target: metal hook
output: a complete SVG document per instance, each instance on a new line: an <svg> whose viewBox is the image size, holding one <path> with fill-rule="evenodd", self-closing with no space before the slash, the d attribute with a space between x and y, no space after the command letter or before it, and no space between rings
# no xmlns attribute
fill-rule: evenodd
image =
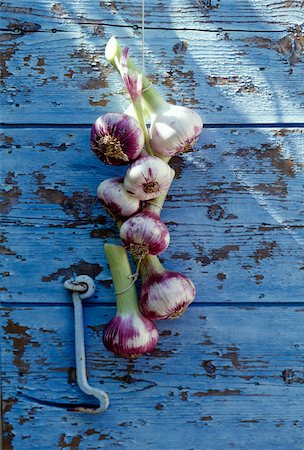
<svg viewBox="0 0 304 450"><path fill-rule="evenodd" d="M93 279L86 275L81 275L76 277L74 277L64 282L64 287L72 292L72 296L74 307L75 329L75 346L76 368L76 375L79 388L88 395L91 395L95 397L99 400L100 404L99 408L93 408L77 407L72 409L72 411L97 414L98 413L103 412L109 407L109 398L106 392L100 389L90 386L87 379L86 372L84 337L83 310L82 309L82 300L89 298L95 293L95 285Z"/></svg>

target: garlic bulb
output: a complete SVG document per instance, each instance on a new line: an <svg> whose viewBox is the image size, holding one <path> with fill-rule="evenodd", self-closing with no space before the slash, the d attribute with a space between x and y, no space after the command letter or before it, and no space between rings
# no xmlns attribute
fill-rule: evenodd
<svg viewBox="0 0 304 450"><path fill-rule="evenodd" d="M123 223L120 229L120 236L124 246L132 255L136 259L140 259L149 254L156 255L161 253L167 249L170 241L170 236L167 228L161 221L157 215L152 213L147 212L145 213L140 213L130 218Z"/></svg>
<svg viewBox="0 0 304 450"><path fill-rule="evenodd" d="M140 271L142 278L142 286L140 300L140 308L143 315L152 320L172 319L180 317L185 311L189 305L195 299L195 288L193 282L181 273L170 271L164 269L156 256L147 256L142 262Z"/></svg>
<svg viewBox="0 0 304 450"><path fill-rule="evenodd" d="M153 350L157 344L159 335L157 328L152 321L145 317L139 312L125 313L121 313L117 312L116 316L105 326L103 333L103 343L108 350L126 358L137 358L145 353Z"/></svg>
<svg viewBox="0 0 304 450"><path fill-rule="evenodd" d="M142 315L139 309L136 289L134 284L130 280L132 277L131 269L125 249L119 246L111 244L105 244L105 250L112 276L116 295L116 301L117 309L116 314L112 320L105 326L103 333L103 341L106 348L110 351L127 358L136 358L147 352L153 351L157 343L159 335L156 327L152 321Z"/></svg>
<svg viewBox="0 0 304 450"><path fill-rule="evenodd" d="M143 132L138 122L132 117L126 114L114 113L107 113L97 119L91 130L91 139L90 144L92 150L100 160L107 164L114 165L125 165L134 160L139 156L144 144L144 137Z"/></svg>
<svg viewBox="0 0 304 450"><path fill-rule="evenodd" d="M159 156L173 157L176 153L180 153L190 151L198 138L201 132L203 125L201 117L194 111L188 108L181 106L170 105L170 104L166 102L157 110L152 112L151 116L150 139L150 143L154 153Z"/></svg>
<svg viewBox="0 0 304 450"><path fill-rule="evenodd" d="M127 218L139 212L141 208L141 203L139 199L133 196L127 192L124 188L123 181L123 177L114 177L106 180L100 183L97 189L97 195L104 207L107 212L116 220L123 219Z"/></svg>
<svg viewBox="0 0 304 450"><path fill-rule="evenodd" d="M124 180L124 186L127 192L128 192L141 200L148 200L153 199L159 196L168 189L171 183L174 172L167 163L157 157L147 156L138 159L127 170Z"/></svg>

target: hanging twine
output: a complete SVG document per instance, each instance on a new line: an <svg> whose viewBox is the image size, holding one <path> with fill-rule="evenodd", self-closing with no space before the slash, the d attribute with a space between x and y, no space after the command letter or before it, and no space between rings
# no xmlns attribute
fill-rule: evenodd
<svg viewBox="0 0 304 450"><path fill-rule="evenodd" d="M140 265L142 261L143 257L142 257L138 260L138 264L137 264L135 273L128 276L128 279L133 279L129 286L128 286L124 289L120 291L116 291L115 294L116 295L122 294L128 291L136 282L139 276L139 273Z"/></svg>
<svg viewBox="0 0 304 450"><path fill-rule="evenodd" d="M146 201L146 204L155 206L156 207L160 209L161 210L162 210L162 206L161 206L155 202L151 201Z"/></svg>
<svg viewBox="0 0 304 450"><path fill-rule="evenodd" d="M142 71L144 74L145 68L145 52L144 48L145 44L145 5L144 0L142 0L142 37Z"/></svg>

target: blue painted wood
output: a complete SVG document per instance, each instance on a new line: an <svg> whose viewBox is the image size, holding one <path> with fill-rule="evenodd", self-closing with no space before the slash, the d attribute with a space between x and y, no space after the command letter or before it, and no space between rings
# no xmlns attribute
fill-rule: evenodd
<svg viewBox="0 0 304 450"><path fill-rule="evenodd" d="M120 448L125 449L143 448L156 450L160 445L167 450L202 449L207 445L212 450L236 448L294 450L301 450L304 421L302 403L303 379L303 341L302 337L303 309L280 307L240 308L230 307L192 308L180 320L159 322L160 340L158 347L152 354L133 362L113 356L104 350L101 340L101 328L115 312L113 308L93 307L85 308L86 340L88 363L88 375L92 385L100 385L109 392L111 403L109 410L101 417L67 412L69 405L82 403L93 404L93 400L82 394L74 383L73 329L72 308L65 307L39 308L19 308L5 312L4 330L6 334L3 351L5 419L10 425L7 448L20 449L28 448L43 450L69 448L83 450Z"/></svg>
<svg viewBox="0 0 304 450"><path fill-rule="evenodd" d="M235 30L235 17L239 17L240 13L230 2L223 2L225 11L232 10L232 23L227 19L230 31L222 31L223 23L215 19L222 9L217 2L213 9L208 7L209 2L191 2L189 13L194 19L200 17L202 11L213 11L209 31L191 31L191 20L189 30L163 29L160 41L158 26L159 12L166 8L164 4L150 5L154 27L146 32L146 71L168 100L197 108L206 123L264 123L303 122L302 87L304 37L302 33L298 2L289 14L290 6L278 8L278 17L287 14L279 31L273 31L271 14L276 8L271 5L266 21L260 20L261 13L269 7L258 2L259 8L255 8L255 3L239 4L243 25L251 14L251 25L240 31ZM101 106L108 111L120 110L127 103L119 77L115 76L104 58L104 48L108 39L115 34L125 46L129 46L132 55L140 64L141 58L141 37L137 28L128 27L129 21L123 26L119 26L125 15L140 20L138 13L139 1L134 7L130 1L122 14L122 3L117 4L117 11L109 8L111 4L97 1L93 3L98 11L96 20L104 17L108 25L100 26L84 19L67 19L67 15L80 15L84 6L75 8L73 3L39 2L38 10L29 8L29 2L19 3L16 11L4 5L4 10L8 10L5 16L1 46L3 54L3 86L6 96L2 120L9 123L90 123L101 111ZM184 28L188 21L183 15L184 8L177 15ZM170 8L176 9L173 3L168 2ZM92 6L87 11L91 16ZM18 20L13 16L18 13Z"/></svg>
<svg viewBox="0 0 304 450"><path fill-rule="evenodd" d="M205 129L194 153L172 160L177 175L162 215L171 232L171 245L162 258L167 267L191 276L198 288L197 300L180 320L158 323L161 336L157 350L133 363L106 353L101 342L102 328L114 313L112 286L102 247L104 240L117 241L117 230L95 199L98 182L121 171L106 167L96 160L88 147L89 125L102 111L119 110L128 103L120 81L103 59L105 41L114 33L140 62L141 58L140 1L78 1L20 0L17 4L9 0L0 6L3 12L1 24L2 118L10 127L3 132L1 150L1 209L4 214L0 251L3 263L1 270L1 358L5 441L4 450L60 449L91 450L103 448L185 450L198 449L303 450L303 419L302 405L303 367L302 321L303 305L303 128L294 125L303 123L303 22L301 1L272 2L257 0L223 0L174 2L155 0L146 3L146 65L148 74L170 101L197 108L206 123L220 126ZM77 415L68 411L69 405L94 401L82 395L75 383L72 309L69 294L63 290L62 281L73 272L90 274L97 279L98 293L85 309L89 380L110 392L111 407L104 416Z"/></svg>
<svg viewBox="0 0 304 450"><path fill-rule="evenodd" d="M151 0L145 4L145 23L147 29L163 27L169 29L213 30L219 27L225 31L233 29L251 31L255 30L268 31L279 31L289 27L291 23L301 24L303 22L301 1L287 1L280 3L258 0L202 0L198 1L186 0L182 5L174 1ZM83 24L100 25L106 24L130 28L134 26L141 27L141 0L135 0L130 3L120 0L113 1L109 0L84 0L80 2L76 0L65 0L55 3L49 0L40 0L36 3L29 0L20 0L17 7L13 1L9 0L2 5L2 17L16 22L29 19L33 17L49 27L51 23L57 20L62 20L62 25L75 24L79 26Z"/></svg>
<svg viewBox="0 0 304 450"><path fill-rule="evenodd" d="M204 130L195 152L172 160L177 174L162 214L171 234L171 246L161 257L168 268L182 272L192 278L198 289L197 302L302 302L304 297L303 284L303 206L300 194L303 189L303 129L226 128ZM60 129L40 128L6 130L2 145L4 155L2 167L4 184L2 206L6 213L2 250L5 266L1 279L3 301L24 302L66 302L68 294L62 290L62 282L74 272L87 273L97 278L99 291L93 302L113 302L110 277L103 249L104 242L118 242L118 233L115 225L97 202L96 191L99 182L109 177L124 174L125 169L109 167L101 163L89 149L89 129Z"/></svg>

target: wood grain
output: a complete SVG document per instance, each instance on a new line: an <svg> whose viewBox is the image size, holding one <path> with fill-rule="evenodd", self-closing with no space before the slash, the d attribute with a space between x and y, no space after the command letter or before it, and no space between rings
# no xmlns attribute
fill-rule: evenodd
<svg viewBox="0 0 304 450"><path fill-rule="evenodd" d="M302 309L275 307L245 308L219 307L213 308L193 307L179 320L159 323L161 337L158 347L152 354L133 362L115 357L104 350L101 340L102 327L114 313L114 308L90 307L85 311L88 376L93 385L101 385L110 394L111 406L105 414L97 417L69 412L68 408L76 404L93 404L92 400L81 393L75 384L72 307L37 308L7 309L3 326L5 334L3 360L5 439L5 450L27 448L43 450L70 448L75 450L112 449L119 447L123 449L139 448L156 450L162 441L166 450L203 449L207 443L211 450L236 448L294 450L301 450L304 421L302 406L303 370Z"/></svg>
<svg viewBox="0 0 304 450"><path fill-rule="evenodd" d="M303 129L261 128L204 129L195 152L173 159L172 164L177 173L162 215L171 233L171 246L161 257L167 267L186 274L193 279L198 289L197 302L303 302L303 204L301 199L303 191ZM94 301L114 302L111 283L103 248L104 241L118 242L118 234L114 223L106 214L97 200L96 189L99 183L108 177L122 175L126 169L103 165L89 149L89 128L77 129L38 128L6 130L2 141L3 162L2 167L3 183L1 208L5 214L1 251L5 264L1 275L2 301L39 303L50 302L66 303L67 295L62 288L62 281L74 273L88 273L98 280L99 292Z"/></svg>
<svg viewBox="0 0 304 450"><path fill-rule="evenodd" d="M301 27L295 27L291 24L288 28L279 32L214 31L162 30L162 40L157 29L146 30L146 73L168 101L196 108L202 116L205 123L231 124L266 123L303 123L302 83L304 38ZM6 123L71 123L76 124L91 123L95 117L106 111L120 111L128 105L128 99L119 78L108 65L104 57L104 46L113 33L119 38L123 46L129 46L131 54L140 65L141 59L141 38L138 31L132 28L104 26L78 25L57 18L55 23L47 28L38 15L33 17L32 29L20 30L20 23L8 21L4 26L1 45L2 57L2 91L4 95L2 121Z"/></svg>
<svg viewBox="0 0 304 450"><path fill-rule="evenodd" d="M256 30L267 31L280 31L293 24L303 24L303 3L299 0L284 0L275 2L271 0L186 0L181 3L176 1L151 0L145 4L145 24L148 29L153 28L207 30L212 30L220 28L224 30L236 29L250 31ZM84 0L80 2L75 0L53 2L48 0L39 0L39 2L33 2L29 0L19 0L17 7L14 1L2 2L2 17L9 19L13 22L27 21L31 18L45 23L49 26L57 20L62 20L64 24L90 24L95 25L109 24L114 27L141 27L141 0L135 0L128 2L121 0Z"/></svg>

